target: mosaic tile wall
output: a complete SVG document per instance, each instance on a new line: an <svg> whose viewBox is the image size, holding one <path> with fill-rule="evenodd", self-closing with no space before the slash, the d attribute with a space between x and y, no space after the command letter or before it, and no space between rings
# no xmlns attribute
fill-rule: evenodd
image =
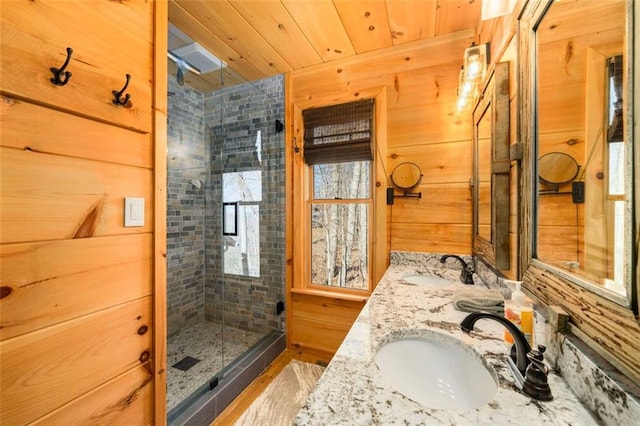
<svg viewBox="0 0 640 426"><path fill-rule="evenodd" d="M167 298L168 334L172 335L186 325L195 323L204 319L204 257L205 253L204 238L204 209L205 205L204 190L207 167L205 155L204 94L185 86L178 86L173 79L169 79L168 114L168 174L167 227ZM195 179L203 183L200 190L194 184Z"/></svg>
<svg viewBox="0 0 640 426"><path fill-rule="evenodd" d="M247 84L235 86L205 95L206 124L210 130L209 153L211 171L207 193L207 200L222 200L222 173L256 170L262 170L262 201L260 205L260 277L256 278L243 276L223 275L221 208L208 209L206 221L206 253L205 318L211 320L221 320L223 304L225 325L262 333L283 328L284 314L276 315L276 302L284 299L285 243L285 177L284 132L278 133L275 129L275 120L284 121L284 80L283 75ZM262 136L262 145L259 155L256 148L256 134L259 129Z"/></svg>

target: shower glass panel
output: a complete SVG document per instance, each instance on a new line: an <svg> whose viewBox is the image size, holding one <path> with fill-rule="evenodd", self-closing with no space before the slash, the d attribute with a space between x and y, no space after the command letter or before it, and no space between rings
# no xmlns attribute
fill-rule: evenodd
<svg viewBox="0 0 640 426"><path fill-rule="evenodd" d="M210 128L211 199L218 207L211 210L212 216L221 215L221 230L210 235L211 247L218 256L207 254L207 281L205 311L207 318L223 323L223 358L226 366L268 335L282 330L283 326L276 310L277 303L284 298L284 133L275 131L275 119L282 119L284 112L282 76L256 82L232 86L210 93L206 105L212 105L213 123ZM222 118L219 122L215 120L219 111Z"/></svg>
<svg viewBox="0 0 640 426"><path fill-rule="evenodd" d="M167 410L170 424L198 401L242 361L250 360L257 346L283 333L284 317L277 304L284 300L285 240L284 230L285 196L284 132L276 130L275 122L284 116L283 76L279 76L251 83L241 82L225 69L217 71L216 77L207 77L217 88L207 91L193 83L194 75L185 74L184 85L179 85L169 68L168 107L167 316Z"/></svg>
<svg viewBox="0 0 640 426"><path fill-rule="evenodd" d="M208 324L205 320L204 307L205 275L205 235L207 202L205 197L209 174L208 158L205 143L207 136L205 125L204 94L188 85L181 86L172 78L170 69L168 85L167 184L167 347L167 411L173 410L198 387L193 379L202 376L217 360L222 359L222 347L205 344L210 340Z"/></svg>

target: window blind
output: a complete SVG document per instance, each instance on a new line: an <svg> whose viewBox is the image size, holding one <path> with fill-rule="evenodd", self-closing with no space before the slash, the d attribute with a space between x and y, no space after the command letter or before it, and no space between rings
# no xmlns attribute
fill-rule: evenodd
<svg viewBox="0 0 640 426"><path fill-rule="evenodd" d="M323 107L307 109L303 111L304 135L304 158L306 163L310 165L373 160L373 109L374 103L373 99L359 101Z"/></svg>

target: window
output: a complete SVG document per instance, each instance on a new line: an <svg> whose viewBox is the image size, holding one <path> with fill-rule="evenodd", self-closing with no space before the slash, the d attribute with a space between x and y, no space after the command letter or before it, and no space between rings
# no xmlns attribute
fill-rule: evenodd
<svg viewBox="0 0 640 426"><path fill-rule="evenodd" d="M335 287L366 291L370 291L370 249L373 205L372 188L373 140L373 100L366 100L333 106L303 110L304 134L304 159L309 169L309 196L307 201L310 227L309 274L311 285Z"/></svg>
<svg viewBox="0 0 640 426"><path fill-rule="evenodd" d="M607 217L614 217L607 233L608 243L607 261L611 264L607 276L604 281L606 286L620 292L625 292L624 286L620 284L624 279L624 266L625 240L624 235L625 209L625 150L623 108L623 77L624 66L622 54L607 59L608 99L607 105L608 115L607 140L605 155L608 159Z"/></svg>
<svg viewBox="0 0 640 426"><path fill-rule="evenodd" d="M260 258L259 245L260 241L259 224L259 206L261 199L262 191L261 170L243 172L223 173L223 231L224 273L256 277L260 277Z"/></svg>

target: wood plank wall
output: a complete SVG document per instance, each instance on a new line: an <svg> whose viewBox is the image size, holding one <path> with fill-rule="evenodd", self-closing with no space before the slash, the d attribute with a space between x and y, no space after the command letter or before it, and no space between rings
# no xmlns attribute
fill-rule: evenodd
<svg viewBox="0 0 640 426"><path fill-rule="evenodd" d="M387 208L387 241L377 242L386 245L386 258L391 250L399 250L471 254L471 195L469 187L471 172L471 113L456 114L456 89L464 51L475 39L474 31L462 31L426 41L419 41L290 73L287 88L287 110L292 117L295 108L326 104L365 97L386 90L386 136L385 175L389 176L395 166L406 161L414 162L420 167L424 176L421 184L414 190L422 192L422 199L398 198L393 206ZM344 301L329 297L296 294L290 300L291 311L288 323L290 345L333 353L343 339L364 303L352 300ZM293 254L292 264L295 268L303 262ZM298 288L302 285L292 277L293 286ZM287 144L292 148L294 141L290 138ZM385 188L389 183L383 180L381 184Z"/></svg>
<svg viewBox="0 0 640 426"><path fill-rule="evenodd" d="M154 317L154 192L163 186L154 181L154 125L152 105L154 72L154 2L141 0L123 2L101 1L1 1L1 36L0 173L0 423L5 424L150 424L154 422ZM124 200L126 196L145 197L145 224L141 227L123 227ZM52 85L50 67L62 67L68 46L74 50L67 70L73 73L65 86ZM123 88L128 73L132 78L126 92L132 96L130 105L114 106L112 91Z"/></svg>

